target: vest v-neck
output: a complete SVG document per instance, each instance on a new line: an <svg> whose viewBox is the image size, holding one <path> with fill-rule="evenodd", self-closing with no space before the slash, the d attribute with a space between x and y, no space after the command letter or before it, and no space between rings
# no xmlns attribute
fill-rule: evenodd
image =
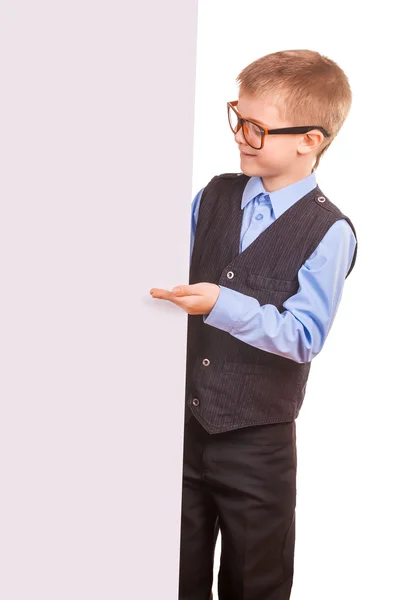
<svg viewBox="0 0 400 600"><path fill-rule="evenodd" d="M235 230L234 241L237 252L234 258L235 263L241 262L250 254L257 250L258 246L263 246L267 237L272 235L278 225L277 224L281 225L287 220L291 220L293 214L298 210L302 210L304 204L311 200L316 194L321 195L321 191L317 186L293 204L282 214L273 221L264 231L260 233L256 239L240 252L241 240L240 241L243 210L241 207L241 198L239 202L235 201Z"/></svg>

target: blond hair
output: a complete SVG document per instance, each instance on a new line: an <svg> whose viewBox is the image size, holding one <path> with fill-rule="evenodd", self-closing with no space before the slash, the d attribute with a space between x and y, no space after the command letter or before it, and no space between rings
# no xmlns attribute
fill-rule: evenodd
<svg viewBox="0 0 400 600"><path fill-rule="evenodd" d="M333 61L315 51L307 50L290 50L276 52L259 58L242 70L236 80L240 87L241 91L262 96L276 95L278 99L280 112L283 119L291 121L294 126L311 125L324 127L331 136L322 141L314 168L318 166L321 157L338 133L347 117L351 107L352 97L351 89L347 77L341 68Z"/></svg>

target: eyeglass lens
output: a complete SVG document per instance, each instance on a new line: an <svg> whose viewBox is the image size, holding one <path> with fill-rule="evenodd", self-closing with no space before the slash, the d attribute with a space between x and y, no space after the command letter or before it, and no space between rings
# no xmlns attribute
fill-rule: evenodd
<svg viewBox="0 0 400 600"><path fill-rule="evenodd" d="M244 120L243 125L243 135L247 143L254 148L258 149L261 147L262 139L262 131L259 126L249 121ZM240 127L239 119L237 115L234 110L230 107L229 108L228 116L230 125L234 133L237 133Z"/></svg>

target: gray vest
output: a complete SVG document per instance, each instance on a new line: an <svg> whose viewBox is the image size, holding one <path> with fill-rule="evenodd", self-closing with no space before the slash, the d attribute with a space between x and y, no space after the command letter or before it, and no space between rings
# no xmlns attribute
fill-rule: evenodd
<svg viewBox="0 0 400 600"><path fill-rule="evenodd" d="M239 255L242 214L241 203L243 191L250 177L242 174L225 174L213 178L205 188L202 195L190 270L189 283L208 282L218 284L256 298L261 305L272 304L282 313L284 302L298 291L298 271L319 244L332 225L339 219L346 219L356 236L354 227L348 218L316 188L307 194L288 209L275 221L245 250ZM190 417L190 411L210 434L249 426L296 420L303 401L311 363L300 363L256 348L214 327L204 324L202 316L188 315L186 394L186 418ZM352 271L356 258L356 251L348 274Z"/></svg>

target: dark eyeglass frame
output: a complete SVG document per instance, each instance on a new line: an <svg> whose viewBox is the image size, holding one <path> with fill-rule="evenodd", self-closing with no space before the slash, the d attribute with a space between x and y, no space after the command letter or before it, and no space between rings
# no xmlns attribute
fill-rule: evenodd
<svg viewBox="0 0 400 600"><path fill-rule="evenodd" d="M254 149L258 150L263 148L266 136L272 134L296 134L307 133L315 129L319 130L323 133L324 137L330 137L330 135L322 126L305 126L289 127L274 129L267 129L265 125L249 119L244 119L234 107L238 105L238 100L230 102L227 102L228 120L231 130L235 135L247 122L260 128L261 138L261 147L256 147L252 145L247 141L245 128L243 128L243 133L247 143ZM232 128L229 117L229 112L230 108L234 111L238 119L238 123L239 125L236 131Z"/></svg>

